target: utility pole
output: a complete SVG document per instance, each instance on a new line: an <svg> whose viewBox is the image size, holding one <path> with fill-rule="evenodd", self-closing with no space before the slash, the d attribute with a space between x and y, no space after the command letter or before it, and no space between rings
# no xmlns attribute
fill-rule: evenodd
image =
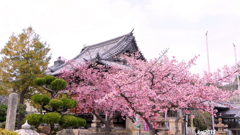
<svg viewBox="0 0 240 135"><path fill-rule="evenodd" d="M210 66L209 57L208 44L208 36L207 38L208 30L206 33L206 44L207 54L208 68L208 73L210 73ZM216 130L215 129L214 123L215 124L214 120L214 116L212 114L211 118L212 116L212 130ZM213 110L212 109L212 111L213 111Z"/></svg>
<svg viewBox="0 0 240 135"><path fill-rule="evenodd" d="M236 69L238 69L237 58L236 51L236 47L234 43L233 42L234 49L235 59ZM236 73L237 77L238 89L239 90L240 89L239 78L238 72ZM239 94L240 96L240 93ZM240 97L239 98L240 100ZM239 100L238 101L239 103Z"/></svg>
<svg viewBox="0 0 240 135"><path fill-rule="evenodd" d="M207 54L208 68L208 73L210 73L210 66L209 57L208 44L208 36L207 38L208 30L206 33L206 44Z"/></svg>

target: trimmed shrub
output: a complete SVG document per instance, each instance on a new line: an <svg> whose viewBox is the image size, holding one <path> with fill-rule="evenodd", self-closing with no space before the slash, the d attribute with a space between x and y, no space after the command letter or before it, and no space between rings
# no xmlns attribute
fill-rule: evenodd
<svg viewBox="0 0 240 135"><path fill-rule="evenodd" d="M74 116L70 115L66 115L64 116L63 116L60 122L60 125L64 128L70 127L74 127L78 125L78 119Z"/></svg>
<svg viewBox="0 0 240 135"><path fill-rule="evenodd" d="M86 121L84 119L70 115L66 115L64 116L63 116L60 122L60 124L63 128L74 127L81 127L86 125Z"/></svg>
<svg viewBox="0 0 240 135"><path fill-rule="evenodd" d="M70 109L76 107L77 103L77 101L69 98L64 98L59 100L63 101L63 108Z"/></svg>
<svg viewBox="0 0 240 135"><path fill-rule="evenodd" d="M46 81L47 86L48 85L52 83L56 78L55 76L52 76L48 75L50 76L45 76L44 78Z"/></svg>
<svg viewBox="0 0 240 135"><path fill-rule="evenodd" d="M30 114L26 116L25 120L28 120L28 123L31 125L38 127L42 122L43 115L41 114Z"/></svg>
<svg viewBox="0 0 240 135"><path fill-rule="evenodd" d="M50 89L55 90L61 90L65 88L67 84L68 83L64 80L62 79L57 79L53 81L52 81L49 87Z"/></svg>
<svg viewBox="0 0 240 135"><path fill-rule="evenodd" d="M34 85L41 86L45 84L46 84L46 80L43 78L38 78L34 79Z"/></svg>
<svg viewBox="0 0 240 135"><path fill-rule="evenodd" d="M49 103L50 99L50 98L44 95L38 94L36 94L32 96L31 99L34 103L37 103L41 105L47 105Z"/></svg>
<svg viewBox="0 0 240 135"><path fill-rule="evenodd" d="M78 117L77 116L78 120L78 125L75 127L82 127L86 125L86 120L82 118Z"/></svg>
<svg viewBox="0 0 240 135"><path fill-rule="evenodd" d="M47 113L43 116L42 121L45 123L50 124L59 123L59 122L61 119L61 114L54 112L50 112L48 113Z"/></svg>
<svg viewBox="0 0 240 135"><path fill-rule="evenodd" d="M62 101L58 99L51 99L49 103L49 104L52 108L52 109L56 111L57 110L61 109L63 105L63 101Z"/></svg>

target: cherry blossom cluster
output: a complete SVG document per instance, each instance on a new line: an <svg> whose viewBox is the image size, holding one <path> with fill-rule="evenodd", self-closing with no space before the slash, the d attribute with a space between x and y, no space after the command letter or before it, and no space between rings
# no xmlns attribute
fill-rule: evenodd
<svg viewBox="0 0 240 135"><path fill-rule="evenodd" d="M232 92L221 89L222 85L229 83L236 72L225 66L223 69L213 73L204 72L202 76L190 72L190 68L195 65L195 63L197 56L188 62L180 61L179 63L175 57L171 58L171 59L165 56L150 61L138 60L134 57L124 56L120 56L128 62L124 66L127 68L120 68L117 66L111 66L101 65L94 63L83 63L69 62L69 66L63 71L60 77L66 80L69 84L67 89L73 93L79 95L74 98L79 102L78 107L81 108L83 113L85 113L93 111L106 114L110 116L117 112L121 112L122 116L126 116L133 117L137 114L147 123L150 128L154 128L154 123L152 122L158 118L160 112L165 112L168 110L184 110L187 114L193 109L209 112L211 115L215 113L213 102L228 102Z"/></svg>

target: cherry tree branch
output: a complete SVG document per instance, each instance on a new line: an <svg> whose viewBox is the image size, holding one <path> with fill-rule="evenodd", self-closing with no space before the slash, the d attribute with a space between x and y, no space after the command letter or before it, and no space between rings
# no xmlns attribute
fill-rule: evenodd
<svg viewBox="0 0 240 135"><path fill-rule="evenodd" d="M160 56L158 58L152 65L148 67L146 71L145 71L143 75L142 75L136 79L132 81L122 85L119 87L126 85L131 84L137 81L143 77L147 72L152 70L152 69L163 56L167 53L169 49L165 49L167 50L164 50Z"/></svg>

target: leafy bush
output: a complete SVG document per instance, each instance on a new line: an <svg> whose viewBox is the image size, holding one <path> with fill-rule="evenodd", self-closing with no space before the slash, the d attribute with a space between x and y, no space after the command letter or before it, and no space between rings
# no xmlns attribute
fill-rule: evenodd
<svg viewBox="0 0 240 135"><path fill-rule="evenodd" d="M195 115L195 119L193 119L194 125L196 127L201 131L206 130L211 124L211 117L209 113L207 112L194 111L193 114Z"/></svg>
<svg viewBox="0 0 240 135"><path fill-rule="evenodd" d="M6 122L3 122L0 126L0 128L4 128L5 130Z"/></svg>
<svg viewBox="0 0 240 135"><path fill-rule="evenodd" d="M47 113L43 116L42 121L45 123L50 124L59 123L59 122L61 119L61 114L54 112L50 112L48 113Z"/></svg>
<svg viewBox="0 0 240 135"><path fill-rule="evenodd" d="M42 122L43 115L41 114L30 114L26 116L25 120L28 120L28 123L31 125L38 127Z"/></svg>
<svg viewBox="0 0 240 135"><path fill-rule="evenodd" d="M57 79L52 82L51 83L49 87L50 88L53 90L61 90L65 88L67 84L67 82L65 80L61 79Z"/></svg>
<svg viewBox="0 0 240 135"><path fill-rule="evenodd" d="M2 122L6 121L6 117L0 117L0 122Z"/></svg>
<svg viewBox="0 0 240 135"><path fill-rule="evenodd" d="M0 122L2 122L6 121L6 117L7 107L6 105L0 105Z"/></svg>
<svg viewBox="0 0 240 135"><path fill-rule="evenodd" d="M19 134L13 131L8 131L5 129L0 128L0 135L19 135Z"/></svg>
<svg viewBox="0 0 240 135"><path fill-rule="evenodd" d="M0 104L0 108L8 109L7 108L7 106L3 104L1 106Z"/></svg>
<svg viewBox="0 0 240 135"><path fill-rule="evenodd" d="M26 118L25 117L26 113L27 115L26 108L27 106L24 104L18 104L17 107L17 116L15 117L18 117L18 115L22 115L22 118ZM24 120L22 119L20 122L17 118L16 121L16 125L15 123L16 127L19 123L20 125L24 124Z"/></svg>
<svg viewBox="0 0 240 135"><path fill-rule="evenodd" d="M45 76L44 78L46 81L47 86L48 85L52 83L56 78L55 76L52 76L48 75L50 76Z"/></svg>

